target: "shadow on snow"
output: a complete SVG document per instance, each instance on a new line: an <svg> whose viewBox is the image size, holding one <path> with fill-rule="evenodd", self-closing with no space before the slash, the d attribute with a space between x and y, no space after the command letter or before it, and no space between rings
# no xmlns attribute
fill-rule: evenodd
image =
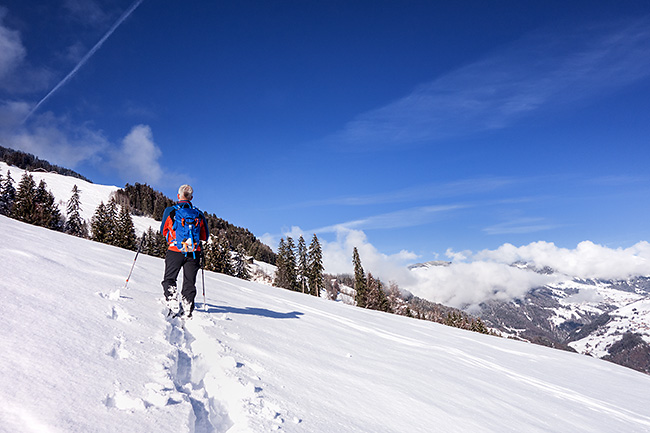
<svg viewBox="0 0 650 433"><path fill-rule="evenodd" d="M208 308L207 313L227 313L259 316L277 319L296 319L305 314L304 313L296 311L285 313L278 312L262 308L250 308L252 307L241 308L215 305L207 303ZM197 310L201 309L197 306Z"/></svg>

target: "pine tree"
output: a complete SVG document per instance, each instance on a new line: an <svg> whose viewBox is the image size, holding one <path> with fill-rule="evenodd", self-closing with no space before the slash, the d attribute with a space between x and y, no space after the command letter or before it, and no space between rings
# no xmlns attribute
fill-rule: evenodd
<svg viewBox="0 0 650 433"><path fill-rule="evenodd" d="M164 258L166 253L167 248L167 244L163 236L157 231L149 227L143 235L141 239L142 245L139 250L144 254L151 255L151 256Z"/></svg>
<svg viewBox="0 0 650 433"><path fill-rule="evenodd" d="M307 291L308 287L309 270L308 266L307 249L305 241L301 234L298 241L297 258L297 273L298 283L303 294Z"/></svg>
<svg viewBox="0 0 650 433"><path fill-rule="evenodd" d="M356 292L355 299L357 306L364 308L366 307L367 299L367 294L366 279L364 270L362 266L358 251L356 247L354 247L353 252L353 259L355 278L354 288Z"/></svg>
<svg viewBox="0 0 650 433"><path fill-rule="evenodd" d="M233 265L234 276L246 280L250 280L250 272L248 267L248 263L244 249L243 245L239 244L236 249L234 259L234 267Z"/></svg>
<svg viewBox="0 0 650 433"><path fill-rule="evenodd" d="M276 262L276 276L274 282L275 286L291 290L298 291L299 288L296 277L296 260L294 250L294 244L292 238L288 236L285 242L284 237L280 240Z"/></svg>
<svg viewBox="0 0 650 433"><path fill-rule="evenodd" d="M277 255L276 260L276 271L274 280L273 285L277 287L287 288L286 263L285 264L286 252L286 243L283 237L279 242Z"/></svg>
<svg viewBox="0 0 650 433"><path fill-rule="evenodd" d="M234 273L232 265L231 256L231 250L230 243L225 233L221 233L219 237L219 241L217 245L217 258L219 265L222 269L219 271L227 275L233 275Z"/></svg>
<svg viewBox="0 0 650 433"><path fill-rule="evenodd" d="M288 284L288 289L295 291L300 291L300 289L297 278L297 265L296 260L295 245L292 238L289 236L287 236L286 245L286 255L285 259Z"/></svg>
<svg viewBox="0 0 650 433"><path fill-rule="evenodd" d="M11 176L10 170L8 170L6 176L0 184L0 214L5 215L11 215L15 199L16 193L15 187L13 186L14 182Z"/></svg>
<svg viewBox="0 0 650 433"><path fill-rule="evenodd" d="M91 239L98 242L109 243L113 224L107 211L106 206L102 200L96 209L91 221Z"/></svg>
<svg viewBox="0 0 650 433"><path fill-rule="evenodd" d="M153 238L153 230L150 226L143 234L140 241L141 243L139 247L141 253L144 254L153 256L154 243Z"/></svg>
<svg viewBox="0 0 650 433"><path fill-rule="evenodd" d="M37 220L35 200L36 186L34 179L28 172L25 172L22 177L17 189L14 203L11 215L13 218L33 225Z"/></svg>
<svg viewBox="0 0 650 433"><path fill-rule="evenodd" d="M164 236L158 231L153 231L153 237L152 239L153 247L152 255L163 258L165 257L169 246Z"/></svg>
<svg viewBox="0 0 650 433"><path fill-rule="evenodd" d="M123 248L132 250L136 250L136 236L131 215L126 206L121 206L121 208L114 227L114 241L113 245Z"/></svg>
<svg viewBox="0 0 650 433"><path fill-rule="evenodd" d="M472 331L484 334L489 334L490 332L488 328L485 325L480 318L478 318L472 322L471 329Z"/></svg>
<svg viewBox="0 0 650 433"><path fill-rule="evenodd" d="M81 207L79 194L80 192L76 184L72 188L72 195L67 204L67 217L64 228L65 232L72 235L85 238L88 237L88 229L87 224L81 217L80 213Z"/></svg>
<svg viewBox="0 0 650 433"><path fill-rule="evenodd" d="M105 208L106 218L107 236L104 242L109 244L117 246L119 242L117 232L118 205L114 195L109 201Z"/></svg>
<svg viewBox="0 0 650 433"><path fill-rule="evenodd" d="M211 233L209 241L204 244L203 251L203 265L205 270L216 272L216 247L217 239L215 235Z"/></svg>
<svg viewBox="0 0 650 433"><path fill-rule="evenodd" d="M380 280L374 278L370 272L367 277L367 300L365 308L387 312L392 312L388 299L383 289L383 286Z"/></svg>
<svg viewBox="0 0 650 433"><path fill-rule="evenodd" d="M324 270L322 262L322 249L315 233L309 246L308 261L309 287L311 295L319 297L322 289L324 289L324 281L323 272Z"/></svg>
<svg viewBox="0 0 650 433"><path fill-rule="evenodd" d="M210 271L222 273L228 275L234 275L230 254L230 246L228 240L223 232L220 232L216 235L211 233L211 239L209 243L205 244L205 269Z"/></svg>
<svg viewBox="0 0 650 433"><path fill-rule="evenodd" d="M63 220L57 204L55 202L55 198L51 191L48 190L45 181L41 180L35 192L34 205L35 203L36 220L35 224L44 227L61 231L63 230Z"/></svg>

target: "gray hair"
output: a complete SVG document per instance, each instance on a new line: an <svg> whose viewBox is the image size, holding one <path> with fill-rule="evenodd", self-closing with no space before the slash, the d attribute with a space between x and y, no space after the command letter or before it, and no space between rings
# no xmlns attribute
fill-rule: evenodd
<svg viewBox="0 0 650 433"><path fill-rule="evenodd" d="M193 190L191 186L186 184L180 186L178 192L178 194L181 200L192 200L193 196Z"/></svg>

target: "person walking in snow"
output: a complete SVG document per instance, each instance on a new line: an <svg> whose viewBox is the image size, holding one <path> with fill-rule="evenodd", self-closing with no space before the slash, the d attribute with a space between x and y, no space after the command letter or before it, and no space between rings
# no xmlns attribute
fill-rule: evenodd
<svg viewBox="0 0 650 433"><path fill-rule="evenodd" d="M160 230L169 245L165 259L165 269L162 283L165 299L171 315L181 315L187 318L191 317L194 309L194 302L196 294L196 277L202 261L201 241L206 241L209 237L209 228L203 213L192 205L193 191L191 185L181 185L178 191L178 203L167 208L164 212ZM183 269L183 281L180 306L178 299L177 278L181 268Z"/></svg>

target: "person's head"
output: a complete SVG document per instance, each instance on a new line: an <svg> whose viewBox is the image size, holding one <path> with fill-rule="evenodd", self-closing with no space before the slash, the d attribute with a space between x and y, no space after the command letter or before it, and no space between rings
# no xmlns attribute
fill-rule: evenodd
<svg viewBox="0 0 650 433"><path fill-rule="evenodd" d="M191 186L186 184L180 186L178 192L178 199L181 200L186 200L191 201L193 198L193 190Z"/></svg>

